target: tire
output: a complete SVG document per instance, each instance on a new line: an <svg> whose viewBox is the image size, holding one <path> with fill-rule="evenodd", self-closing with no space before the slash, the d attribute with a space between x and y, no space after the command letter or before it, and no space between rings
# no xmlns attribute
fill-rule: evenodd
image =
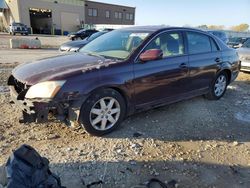
<svg viewBox="0 0 250 188"><path fill-rule="evenodd" d="M118 92L112 89L102 89L92 94L86 101L82 106L81 108L79 120L79 124L90 134L96 136L101 136L103 135L111 132L117 128L124 118L126 113L126 106L125 101L121 94Z"/></svg>
<svg viewBox="0 0 250 188"><path fill-rule="evenodd" d="M209 89L209 93L205 95L206 98L210 100L219 100L225 93L226 92L228 83L229 83L228 76L226 73L227 72L222 72L218 74L211 85Z"/></svg>
<svg viewBox="0 0 250 188"><path fill-rule="evenodd" d="M16 35L16 33L14 32L11 34Z"/></svg>

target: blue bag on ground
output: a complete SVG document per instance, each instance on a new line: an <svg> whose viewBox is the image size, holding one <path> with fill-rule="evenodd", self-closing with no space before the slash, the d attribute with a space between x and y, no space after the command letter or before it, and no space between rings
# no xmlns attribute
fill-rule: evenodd
<svg viewBox="0 0 250 188"><path fill-rule="evenodd" d="M54 174L49 170L49 163L48 159L41 157L35 149L27 145L23 145L16 150L15 150L8 160L6 165L6 169L8 181L7 188L62 188L60 178Z"/></svg>

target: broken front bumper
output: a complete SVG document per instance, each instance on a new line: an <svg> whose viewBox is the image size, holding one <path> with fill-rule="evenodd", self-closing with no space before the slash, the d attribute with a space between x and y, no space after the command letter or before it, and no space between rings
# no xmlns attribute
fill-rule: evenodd
<svg viewBox="0 0 250 188"><path fill-rule="evenodd" d="M81 107L86 97L73 95L74 96L65 94L65 98L61 100L55 99L26 99L25 96L29 88L30 87L18 81L12 76L8 79L8 83L10 90L11 99L10 103L15 104L18 108L22 110L23 116L20 120L20 123L29 123L33 122L40 123L48 122L50 120L54 120L56 119L64 122L68 125L72 126L76 126L76 123L78 123L79 116Z"/></svg>
<svg viewBox="0 0 250 188"><path fill-rule="evenodd" d="M21 119L20 120L21 123L28 123L35 122L40 123L48 121L48 116L50 111L51 112L57 108L54 104L49 101L39 101L35 102L24 98L23 100L17 100L20 98L20 94L17 93L14 86L10 86L10 91L11 99L10 103L13 104L17 105L19 109L21 109L23 113L23 118Z"/></svg>

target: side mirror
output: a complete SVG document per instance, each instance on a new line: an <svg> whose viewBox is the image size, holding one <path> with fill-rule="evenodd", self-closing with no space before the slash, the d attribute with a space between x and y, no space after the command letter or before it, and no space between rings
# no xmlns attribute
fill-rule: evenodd
<svg viewBox="0 0 250 188"><path fill-rule="evenodd" d="M155 60L161 59L163 56L163 51L159 49L151 49L149 50L148 50L141 54L139 58L142 62L150 61Z"/></svg>

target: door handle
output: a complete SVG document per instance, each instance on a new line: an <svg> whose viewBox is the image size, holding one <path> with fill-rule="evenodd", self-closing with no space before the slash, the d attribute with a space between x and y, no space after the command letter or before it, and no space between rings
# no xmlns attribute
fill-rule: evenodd
<svg viewBox="0 0 250 188"><path fill-rule="evenodd" d="M186 63L182 63L182 65L181 63L179 67L183 69L189 68L188 67Z"/></svg>
<svg viewBox="0 0 250 188"><path fill-rule="evenodd" d="M221 58L217 58L216 57L215 62L220 63L221 62Z"/></svg>

